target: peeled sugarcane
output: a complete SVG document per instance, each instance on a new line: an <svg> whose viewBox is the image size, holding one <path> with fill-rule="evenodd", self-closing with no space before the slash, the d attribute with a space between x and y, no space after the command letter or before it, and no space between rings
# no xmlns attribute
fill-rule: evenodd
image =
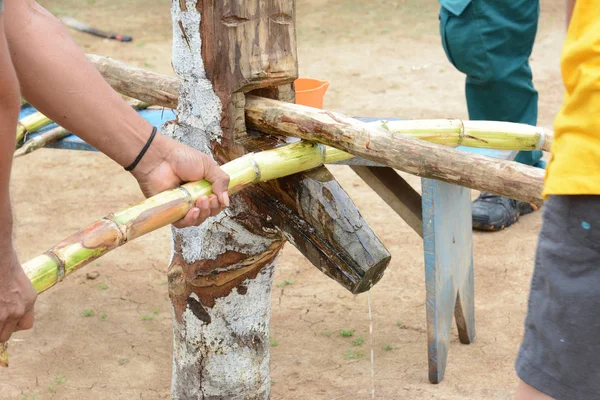
<svg viewBox="0 0 600 400"><path fill-rule="evenodd" d="M52 123L50 119L40 112L36 112L24 118L17 122L16 138L17 146L24 140L27 134L35 132L48 125Z"/></svg>
<svg viewBox="0 0 600 400"><path fill-rule="evenodd" d="M185 184L180 187L163 192L135 205L107 216L93 223L86 228L64 240L45 253L23 264L23 268L38 293L43 293L70 274L113 249L139 237L183 218L201 196L209 196L212 192L211 184L205 180ZM304 142L298 142L293 144L270 150L257 153L251 153L225 164L221 167L230 177L229 192L233 194L254 183L272 180L315 168L329 162L341 161L353 156L334 149L329 154L325 146ZM5 344L0 343L0 366L8 366L8 358Z"/></svg>
<svg viewBox="0 0 600 400"><path fill-rule="evenodd" d="M14 153L14 159L28 154L34 151L44 147L51 143L58 141L72 134L71 132L59 126L47 132L45 132L26 142ZM147 108L149 104L136 99L133 99L128 102L134 109L139 110Z"/></svg>

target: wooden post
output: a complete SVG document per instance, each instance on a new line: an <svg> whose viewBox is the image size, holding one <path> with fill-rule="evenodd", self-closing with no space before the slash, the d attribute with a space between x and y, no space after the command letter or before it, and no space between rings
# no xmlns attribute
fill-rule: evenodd
<svg viewBox="0 0 600 400"><path fill-rule="evenodd" d="M173 256L168 272L169 290L174 316L174 350L172 396L176 399L266 399L270 397L269 351L270 297L275 260L286 239L292 240L316 266L354 293L366 290L380 279L391 257L362 218L348 196L325 169L317 170L247 189L234 198L229 209L199 227L173 231ZM174 32L172 65L180 80L176 123L166 125L163 131L184 143L210 154L220 163L239 157L257 143L246 130L244 112L247 92L287 101L294 101L293 82L297 74L293 0L265 2L258 0L171 0ZM174 98L171 83L167 81L164 85L152 85L153 98L169 104ZM118 76L111 83L130 91ZM147 79L149 75L139 70L136 78ZM309 203L303 200L306 194L312 197Z"/></svg>

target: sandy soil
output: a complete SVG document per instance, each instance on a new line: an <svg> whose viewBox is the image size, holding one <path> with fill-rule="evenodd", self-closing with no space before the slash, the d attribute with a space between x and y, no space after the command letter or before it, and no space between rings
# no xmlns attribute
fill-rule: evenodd
<svg viewBox="0 0 600 400"><path fill-rule="evenodd" d="M170 249L168 229L162 229L114 252L82 270L38 299L36 329L16 335L11 344L12 368L0 372L0 399L168 399L171 368L171 324L165 274ZM373 337L375 386L377 399L510 399L516 380L512 365L520 340L537 234L540 224L540 212L523 218L512 229L492 234L475 233L476 342L468 346L460 345L454 328L445 380L439 385L428 384L427 369L423 249L421 239L346 167L331 168L394 257L382 281L370 292L374 323ZM354 115L410 117L415 118L466 117L462 76L447 62L438 37L437 1L429 0L297 0L299 54L301 75L324 79L332 82L324 106ZM305 261L293 247L287 245L278 265L273 299L271 363L274 399L370 399L371 369L367 295L352 296ZM50 150L43 150L15 161L12 188L16 216L18 253L25 261L102 215L142 199L133 178L101 154ZM132 44L123 44L76 33L72 34L87 52L111 56L161 73L172 73L170 65L171 26L168 0L45 0L41 2L57 15L70 15L103 28L135 36ZM562 87L558 63L564 31L562 0L544 0L538 38L532 60L535 82L540 92L540 125L550 126L561 101ZM354 338L340 337L340 329L355 329ZM100 275L93 280L86 275L95 271ZM418 189L419 179L407 177Z"/></svg>

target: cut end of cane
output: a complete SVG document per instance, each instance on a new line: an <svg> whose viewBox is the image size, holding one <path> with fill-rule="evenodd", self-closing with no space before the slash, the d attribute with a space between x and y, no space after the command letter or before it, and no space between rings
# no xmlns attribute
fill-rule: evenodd
<svg viewBox="0 0 600 400"><path fill-rule="evenodd" d="M6 343L0 343L0 367L4 367L5 368L9 366L8 357L8 344Z"/></svg>

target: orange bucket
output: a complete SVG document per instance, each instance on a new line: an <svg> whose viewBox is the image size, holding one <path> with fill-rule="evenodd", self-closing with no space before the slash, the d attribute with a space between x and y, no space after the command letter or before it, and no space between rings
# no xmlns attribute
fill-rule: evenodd
<svg viewBox="0 0 600 400"><path fill-rule="evenodd" d="M329 82L308 78L297 78L294 83L296 96L296 104L298 104L321 109L323 108L323 100L326 92L329 86Z"/></svg>

